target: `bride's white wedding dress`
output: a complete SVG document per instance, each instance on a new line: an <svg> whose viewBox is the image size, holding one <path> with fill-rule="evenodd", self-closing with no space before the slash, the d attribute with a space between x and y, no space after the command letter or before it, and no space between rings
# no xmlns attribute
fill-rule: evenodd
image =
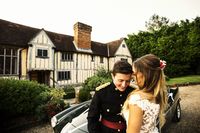
<svg viewBox="0 0 200 133"><path fill-rule="evenodd" d="M140 95L141 94L132 94L129 99L128 104L134 104L140 107L144 112L143 116L143 120L141 128L140 133L159 133L158 131L158 127L157 129L156 125L157 122L156 121L158 117L160 107L159 104L153 103L146 99L142 99ZM128 124L128 121L129 111L130 110L126 109L122 111L122 115L123 115L125 119L127 124Z"/></svg>

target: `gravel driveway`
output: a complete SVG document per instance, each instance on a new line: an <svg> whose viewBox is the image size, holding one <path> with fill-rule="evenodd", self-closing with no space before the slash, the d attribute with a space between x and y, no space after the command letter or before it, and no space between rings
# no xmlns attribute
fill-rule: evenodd
<svg viewBox="0 0 200 133"><path fill-rule="evenodd" d="M194 86L189 86L179 87L180 89L181 101L182 117L180 121L181 122L175 123L171 123L166 130L165 133L200 133L200 85L192 85Z"/></svg>
<svg viewBox="0 0 200 133"><path fill-rule="evenodd" d="M181 100L182 116L180 122L176 123L171 123L167 128L165 132L166 133L200 133L200 93L200 85L192 85L194 86L189 86L179 87L180 89ZM21 131L20 133L52 133L53 131L49 123L43 125L29 129L25 131Z"/></svg>

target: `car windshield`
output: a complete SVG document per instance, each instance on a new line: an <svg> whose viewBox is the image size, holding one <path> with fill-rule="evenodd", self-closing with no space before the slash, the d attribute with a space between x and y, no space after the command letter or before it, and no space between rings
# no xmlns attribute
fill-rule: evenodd
<svg viewBox="0 0 200 133"><path fill-rule="evenodd" d="M66 124L62 130L61 133L67 133L67 131L71 131L73 133L83 133L88 132L87 127L87 119L88 109L86 110L82 113L76 117L69 123Z"/></svg>

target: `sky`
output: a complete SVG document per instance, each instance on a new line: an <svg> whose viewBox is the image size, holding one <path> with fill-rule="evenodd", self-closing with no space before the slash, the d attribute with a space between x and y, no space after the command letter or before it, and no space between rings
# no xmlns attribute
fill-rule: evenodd
<svg viewBox="0 0 200 133"><path fill-rule="evenodd" d="M81 22L86 24L92 26L92 30L91 37L92 41L95 41L104 43L112 41L117 40L123 37L127 37L128 34L136 34L140 31L146 31L145 22L148 22L151 16L155 14L164 17L168 18L172 22L178 22L181 20L185 20L187 19L191 21L197 17L200 17L200 0L0 0L0 19L1 19L28 26L41 29L44 28L45 30L54 32L62 34L74 36L73 25L77 22Z"/></svg>

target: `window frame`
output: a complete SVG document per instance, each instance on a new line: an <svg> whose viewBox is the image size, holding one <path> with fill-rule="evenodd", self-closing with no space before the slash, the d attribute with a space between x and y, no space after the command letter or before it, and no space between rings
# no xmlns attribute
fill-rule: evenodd
<svg viewBox="0 0 200 133"><path fill-rule="evenodd" d="M61 54L61 60L64 61L73 61L73 53L63 52Z"/></svg>
<svg viewBox="0 0 200 133"><path fill-rule="evenodd" d="M58 71L57 74L58 81L69 80L71 80L71 72L69 71Z"/></svg>
<svg viewBox="0 0 200 133"><path fill-rule="evenodd" d="M100 63L104 63L104 58L102 57L100 57Z"/></svg>
<svg viewBox="0 0 200 133"><path fill-rule="evenodd" d="M48 50L47 49L41 49L41 48L39 48L37 49L37 56L36 57L38 57L38 58L48 58ZM40 52L39 51L41 51L41 55L39 55ZM46 52L46 53L45 53ZM45 54L45 55L44 55Z"/></svg>
<svg viewBox="0 0 200 133"><path fill-rule="evenodd" d="M1 72L0 70L0 75L18 75L18 66L19 68L18 61L19 57L18 56L18 49L16 48L0 48L1 52L0 55L1 63L0 68Z"/></svg>

